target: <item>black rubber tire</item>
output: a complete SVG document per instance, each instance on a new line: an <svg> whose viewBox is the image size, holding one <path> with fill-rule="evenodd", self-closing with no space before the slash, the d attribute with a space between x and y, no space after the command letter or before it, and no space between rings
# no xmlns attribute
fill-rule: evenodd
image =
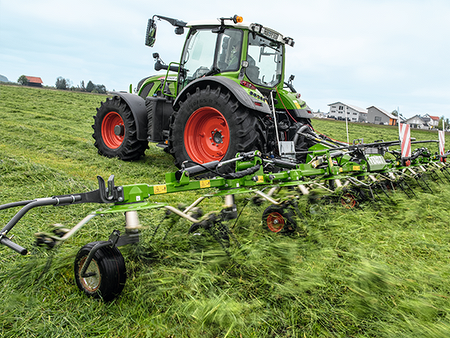
<svg viewBox="0 0 450 338"><path fill-rule="evenodd" d="M126 280L126 269L124 259L117 247L102 247L96 252L88 268L87 272L95 272L96 275L84 279L80 275L84 262L92 249L98 242L91 242L81 248L77 254L74 264L74 272L76 284L80 290L90 297L100 298L106 301L110 301L114 299L120 294L124 287Z"/></svg>
<svg viewBox="0 0 450 338"><path fill-rule="evenodd" d="M293 233L297 229L297 225L293 217L294 217L293 211L288 207L281 205L272 205L267 207L263 213L262 218L263 226L266 230L274 233L287 234Z"/></svg>
<svg viewBox="0 0 450 338"><path fill-rule="evenodd" d="M196 87L195 91L187 94L186 99L180 103L180 108L172 114L171 119L169 135L169 152L175 157L175 165L180 168L183 161L195 161L188 154L185 143L185 127L190 118L199 108L210 107L220 112L228 124L230 137L228 147L225 154L220 160L227 160L235 157L236 153L257 150L263 151L264 139L263 125L258 117L256 112L251 111L239 103L235 97L231 95L227 89L220 86L212 87L208 85L204 88ZM234 170L234 165L221 167L221 172L229 172ZM199 136L193 142L199 142ZM211 158L208 162L212 161L217 159Z"/></svg>
<svg viewBox="0 0 450 338"><path fill-rule="evenodd" d="M114 96L101 103L101 108L97 108L97 114L94 118L94 125L92 125L94 132L92 136L95 140L94 146L98 149L99 154L110 158L115 157L125 161L129 161L138 159L144 155L145 151L148 147L148 141L138 141L135 121L131 110L124 100L117 96ZM108 120L112 113L121 118L124 123L120 141L113 128L106 128L103 126ZM113 145L111 140L114 140L115 144Z"/></svg>
<svg viewBox="0 0 450 338"><path fill-rule="evenodd" d="M147 114L147 132L148 140L152 140L153 138L153 119L154 103L152 100L148 99L146 99L145 102Z"/></svg>

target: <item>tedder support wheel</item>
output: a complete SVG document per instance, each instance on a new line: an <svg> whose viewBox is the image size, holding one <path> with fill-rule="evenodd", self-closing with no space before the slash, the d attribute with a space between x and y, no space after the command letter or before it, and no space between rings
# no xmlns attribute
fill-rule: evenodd
<svg viewBox="0 0 450 338"><path fill-rule="evenodd" d="M347 192L348 193L344 193L340 198L341 205L348 209L353 209L357 204L357 200L355 196L351 193Z"/></svg>
<svg viewBox="0 0 450 338"><path fill-rule="evenodd" d="M86 273L92 275L88 277L82 277L81 273L83 265L92 249L98 242L93 242L86 245L79 250L74 263L74 271L76 283L79 289L89 296L96 298L100 298L106 301L112 300L120 294L124 287L126 279L126 269L124 259L117 247L113 247L105 246L100 248L94 255L92 260L87 269Z"/></svg>
<svg viewBox="0 0 450 338"><path fill-rule="evenodd" d="M194 93L187 94L185 101L180 104L180 108L172 115L169 140L169 150L175 159L175 163L179 168L184 161L191 161L202 164L208 162L226 160L234 157L239 152L258 150L262 150L263 140L262 125L256 114L243 106L224 88L219 86L213 88L208 85L204 88L197 87ZM234 168L225 168L226 171Z"/></svg>
<svg viewBox="0 0 450 338"><path fill-rule="evenodd" d="M135 160L142 156L148 147L148 141L138 141L135 121L131 110L124 100L117 96L112 97L114 98L109 98L101 104L101 108L97 108L97 114L94 118L94 125L92 125L94 132L93 137L99 154L109 157L117 157L123 160Z"/></svg>
<svg viewBox="0 0 450 338"><path fill-rule="evenodd" d="M288 234L294 232L297 227L295 220L293 218L293 212L286 207L282 205L271 205L263 211L262 219L263 225L265 229L275 233L279 233Z"/></svg>

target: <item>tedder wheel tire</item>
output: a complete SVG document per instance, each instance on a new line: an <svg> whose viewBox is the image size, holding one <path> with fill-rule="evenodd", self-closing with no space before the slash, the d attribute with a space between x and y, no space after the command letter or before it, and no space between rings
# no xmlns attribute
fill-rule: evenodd
<svg viewBox="0 0 450 338"><path fill-rule="evenodd" d="M79 289L89 296L96 298L100 298L106 301L112 300L120 294L124 287L126 279L126 269L124 259L117 247L102 247L96 252L86 272L96 273L92 277L83 278L80 274L84 263L93 247L100 242L91 242L81 248L77 254L74 264L75 281Z"/></svg>
<svg viewBox="0 0 450 338"><path fill-rule="evenodd" d="M148 141L137 141L137 132L134 118L130 108L120 97L114 96L113 98L109 98L101 104L101 108L97 108L97 114L94 118L94 125L91 126L94 130L93 138L96 140L94 145L98 148L98 153L107 157L117 157L124 161L135 160L142 156L148 147Z"/></svg>
<svg viewBox="0 0 450 338"><path fill-rule="evenodd" d="M293 217L292 211L287 208L280 205L272 205L264 210L262 217L263 225L265 229L275 233L281 233L288 234L294 232L297 227L296 223Z"/></svg>
<svg viewBox="0 0 450 338"><path fill-rule="evenodd" d="M184 102L180 102L180 108L172 115L169 136L169 152L175 157L175 163L179 168L184 161L191 161L202 164L208 162L225 160L235 157L236 153L257 150L262 150L263 140L262 125L256 114L243 106L224 88L219 86L213 88L208 85L204 88L197 87L194 93L188 93ZM227 168L222 171L231 171L235 167L231 166Z"/></svg>

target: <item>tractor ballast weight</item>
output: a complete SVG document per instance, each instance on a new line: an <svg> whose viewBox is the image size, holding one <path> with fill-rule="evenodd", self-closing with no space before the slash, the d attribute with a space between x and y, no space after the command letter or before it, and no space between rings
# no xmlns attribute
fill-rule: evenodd
<svg viewBox="0 0 450 338"><path fill-rule="evenodd" d="M292 86L293 75L285 83L285 45L294 46L294 40L262 25L243 23L241 17L221 18L216 21L187 23L179 20L155 15L147 24L146 45L152 47L156 40L156 20L164 20L175 26L175 34L183 34L185 28L189 28L180 61L164 64L158 53L154 53L156 71L164 70L165 74L146 77L139 82L136 94L120 92L113 93L114 97L109 99L98 108L93 127L95 144L100 154L125 160L135 160L144 154L149 142L155 142L175 157L175 165L181 167L182 163L203 163L231 159L235 153L260 149L266 157L286 157L291 150L306 150L317 142L312 139L298 139L297 131L305 125L310 125L311 111Z"/></svg>

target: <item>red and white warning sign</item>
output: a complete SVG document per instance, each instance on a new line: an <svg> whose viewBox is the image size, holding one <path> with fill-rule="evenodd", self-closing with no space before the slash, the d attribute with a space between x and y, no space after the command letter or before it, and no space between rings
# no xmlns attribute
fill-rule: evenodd
<svg viewBox="0 0 450 338"><path fill-rule="evenodd" d="M439 147L440 155L443 156L445 152L445 132L443 131L439 131Z"/></svg>
<svg viewBox="0 0 450 338"><path fill-rule="evenodd" d="M410 129L410 125L400 123L399 126L399 134L401 145L401 156L404 157L411 157L411 144Z"/></svg>

